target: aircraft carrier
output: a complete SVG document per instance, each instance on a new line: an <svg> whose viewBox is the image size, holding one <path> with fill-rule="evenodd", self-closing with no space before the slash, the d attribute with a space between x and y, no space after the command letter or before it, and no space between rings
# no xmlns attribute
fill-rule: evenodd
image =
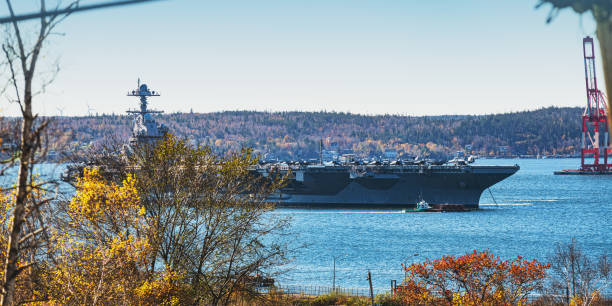
<svg viewBox="0 0 612 306"><path fill-rule="evenodd" d="M372 161L368 163L357 160L349 160L342 163L334 162L324 163L322 157L318 163L298 162L285 162L261 163L250 170L265 178L273 172L288 175L288 182L286 186L271 196L269 200L281 207L344 208L414 208L418 202L424 201L435 210L461 210L478 208L480 197L484 190L510 176L519 170L519 166L483 166L471 165L472 159L456 159L448 163L423 160ZM140 97L140 109L127 111L135 116L130 143L126 151L131 151L131 147L139 143L152 143L162 138L168 131L167 127L156 123L151 114L162 112L149 110L147 98L159 96L159 93L151 90L139 80L137 89L128 92L128 96Z"/></svg>
<svg viewBox="0 0 612 306"><path fill-rule="evenodd" d="M455 163L439 165L424 162L417 164L406 165L397 162L393 165L291 165L280 163L259 166L256 170L261 176L266 176L273 171L279 171L289 175L289 182L285 187L270 198L282 207L338 208L414 208L419 201L426 201L433 209L451 210L477 209L482 192L491 186L519 171L519 166L495 166L471 165L460 161Z"/></svg>

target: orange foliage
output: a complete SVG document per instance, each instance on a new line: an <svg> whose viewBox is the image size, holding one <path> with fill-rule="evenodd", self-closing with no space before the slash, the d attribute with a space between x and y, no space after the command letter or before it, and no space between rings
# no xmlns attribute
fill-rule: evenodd
<svg viewBox="0 0 612 306"><path fill-rule="evenodd" d="M406 278L401 286L397 288L395 294L403 303L414 305L520 305L526 302L527 295L541 288L549 265L541 263L535 260L528 261L521 257L511 260L503 260L486 251L481 252L475 251L459 257L445 256L437 260L429 260L403 267L406 273Z"/></svg>

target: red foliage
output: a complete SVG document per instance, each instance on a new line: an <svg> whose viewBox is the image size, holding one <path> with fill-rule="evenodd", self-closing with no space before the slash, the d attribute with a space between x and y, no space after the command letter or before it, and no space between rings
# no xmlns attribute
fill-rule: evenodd
<svg viewBox="0 0 612 306"><path fill-rule="evenodd" d="M541 263L535 260L528 261L520 256L512 260L503 260L486 251L481 252L475 251L459 257L445 256L437 260L429 260L403 267L407 275L402 285L396 289L395 294L403 303L410 304L483 305L487 304L496 305L513 305L525 303L527 296L542 287L549 265Z"/></svg>

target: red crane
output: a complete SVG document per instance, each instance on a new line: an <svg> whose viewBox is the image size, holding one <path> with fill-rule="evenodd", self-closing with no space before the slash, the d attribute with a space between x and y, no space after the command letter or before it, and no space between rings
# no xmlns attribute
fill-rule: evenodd
<svg viewBox="0 0 612 306"><path fill-rule="evenodd" d="M612 164L608 164L608 154L612 152L609 146L609 140L606 107L606 99L601 91L597 88L597 80L596 76L594 43L593 38L587 36L583 41L583 47L585 70L585 76L587 100L587 106L582 116L582 131L581 154L581 170L586 171L607 172L612 166ZM592 155L593 163L589 163L585 162L585 158L590 158ZM600 163L600 158L603 158L603 163ZM600 136L600 130L604 132Z"/></svg>

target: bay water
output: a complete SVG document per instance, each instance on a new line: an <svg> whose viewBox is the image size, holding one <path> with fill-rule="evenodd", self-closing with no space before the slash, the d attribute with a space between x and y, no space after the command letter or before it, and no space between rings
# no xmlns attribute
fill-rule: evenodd
<svg viewBox="0 0 612 306"><path fill-rule="evenodd" d="M368 286L367 271L371 270L374 289L378 292L389 290L391 280L396 280L400 283L404 274L400 264L439 258L444 255L461 255L474 250L486 250L504 259L522 257L544 261L552 254L557 243L567 243L575 237L588 255L597 256L606 252L612 255L612 175L596 176L566 176L552 175L555 170L579 168L580 159L492 159L479 161L475 164L490 165L511 165L518 164L521 168L516 174L493 186L481 196L479 210L468 212L442 213L403 213L399 210L353 209L278 209L274 212L292 217L292 236L288 237L293 245L305 245L294 253L293 261L287 266L288 272L276 280L284 286L333 286L333 262L336 257L335 281L336 286L366 290Z"/></svg>
<svg viewBox="0 0 612 306"><path fill-rule="evenodd" d="M291 217L291 235L284 237L293 247L302 246L291 254L292 261L281 269L288 271L275 279L280 286L301 287L316 286L331 287L333 280L333 263L336 258L335 283L339 287L357 289L364 293L368 290L367 272L371 271L375 292L389 291L391 279L401 283L404 274L401 265L440 257L444 255L461 255L476 250L486 250L506 260L520 256L545 262L552 253L557 243L567 243L574 237L587 254L594 257L605 253L612 254L612 175L598 176L564 176L552 175L555 170L579 168L580 159L492 159L476 161L482 165L511 165L518 164L521 168L516 174L493 186L480 197L480 209L468 212L442 213L404 213L399 210L357 209L277 209L271 213ZM64 165L38 165L37 172L57 178L65 169ZM13 169L0 178L0 185L9 186L13 181L17 169Z"/></svg>

